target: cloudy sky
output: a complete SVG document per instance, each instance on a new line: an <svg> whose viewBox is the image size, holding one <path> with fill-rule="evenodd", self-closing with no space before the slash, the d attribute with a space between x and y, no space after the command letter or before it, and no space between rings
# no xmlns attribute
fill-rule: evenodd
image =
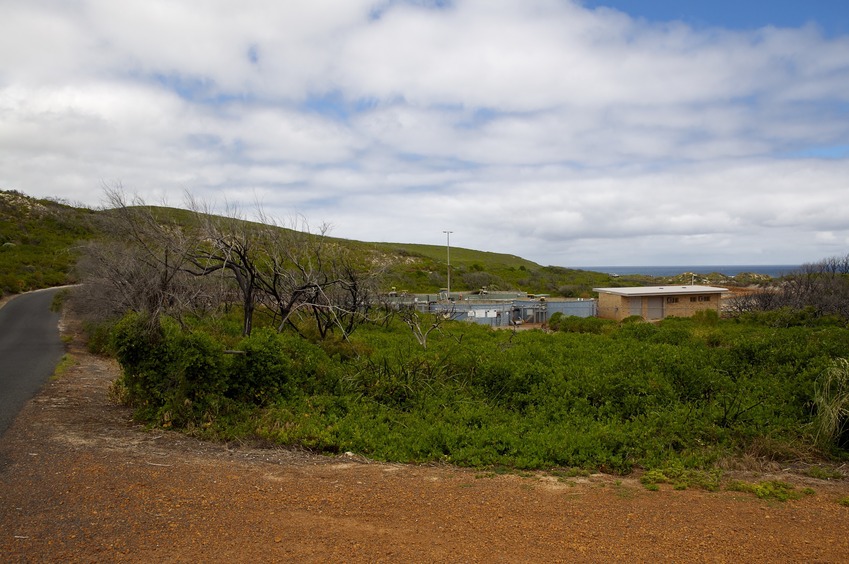
<svg viewBox="0 0 849 564"><path fill-rule="evenodd" d="M552 265L794 264L849 253L849 2L821 0L652 0L243 0L239 2L174 0L0 0L0 188L97 206L103 203L103 186L119 184L149 202L183 206L186 191L212 204L241 206L247 215L258 205L281 220L301 213L312 223L330 222L333 236L363 240L444 244L447 229L453 246L508 253Z"/></svg>

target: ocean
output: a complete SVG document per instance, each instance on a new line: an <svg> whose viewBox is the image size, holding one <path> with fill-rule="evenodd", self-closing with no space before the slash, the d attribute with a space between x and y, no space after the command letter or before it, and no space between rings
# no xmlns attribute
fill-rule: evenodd
<svg viewBox="0 0 849 564"><path fill-rule="evenodd" d="M576 267L581 269L620 275L627 275L632 274L656 277L673 276L688 272L700 274L708 274L716 272L729 276L734 276L742 272L762 274L777 278L800 269L801 265L700 265L694 266L598 266Z"/></svg>

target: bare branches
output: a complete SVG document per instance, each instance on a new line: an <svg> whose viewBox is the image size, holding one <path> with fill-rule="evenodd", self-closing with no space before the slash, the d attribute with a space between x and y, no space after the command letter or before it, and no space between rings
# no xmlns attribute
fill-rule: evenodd
<svg viewBox="0 0 849 564"><path fill-rule="evenodd" d="M138 198L128 200L120 186L106 189L106 198L109 208L101 217L102 227L110 236L108 240L90 243L78 267L87 289L77 302L85 304L88 311L108 314L130 310L147 313L154 319L166 312L177 314L204 302L205 287L189 283L184 269L194 242L173 219L151 207L147 206Z"/></svg>
<svg viewBox="0 0 849 564"><path fill-rule="evenodd" d="M228 272L239 291L243 310L243 335L249 335L252 329L254 312L258 299L257 293L260 275L260 266L258 262L257 237L258 228L234 215L227 217L221 217L210 214L207 208L200 206L197 201L191 199L199 232L199 239L196 245L188 252L186 272L198 277L224 272Z"/></svg>
<svg viewBox="0 0 849 564"><path fill-rule="evenodd" d="M190 212L177 223L170 214L179 210L157 210L136 199L129 201L118 187L106 191L109 206L107 229L115 242L100 245L89 254L89 262L99 266L90 269L89 284L97 281L108 290L115 310L134 309L157 315L163 312L177 312L202 304L218 308L236 295L243 311L243 334L250 334L257 308L270 313L278 329L310 320L322 338L338 330L345 337L366 319L376 300L378 273L367 264L360 264L349 250L328 237L329 225L323 224L314 232L302 216L292 219L288 228L281 227L260 209L257 213L260 222L247 222L234 207L228 208L226 216L216 215L204 204L188 194L186 199Z"/></svg>
<svg viewBox="0 0 849 564"><path fill-rule="evenodd" d="M426 350L429 334L434 331L441 331L442 324L446 319L450 319L451 315L439 313L433 314L424 314L420 315L415 309L407 308L400 311L399 316L410 328L417 342Z"/></svg>
<svg viewBox="0 0 849 564"><path fill-rule="evenodd" d="M755 293L739 295L732 300L730 307L732 313L744 313L750 311L768 311L783 308L789 308L798 310L810 308L817 316L836 315L849 320L849 255L842 257L831 257L816 263L805 264L797 271L783 278L776 287L764 289Z"/></svg>

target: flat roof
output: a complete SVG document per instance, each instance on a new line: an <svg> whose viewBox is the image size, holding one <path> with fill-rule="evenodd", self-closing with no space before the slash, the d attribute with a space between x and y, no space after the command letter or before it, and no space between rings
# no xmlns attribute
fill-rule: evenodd
<svg viewBox="0 0 849 564"><path fill-rule="evenodd" d="M642 287L602 288L592 288L595 292L606 293L624 296L643 296L666 295L697 294L716 294L726 292L726 288L699 285L668 285L664 286Z"/></svg>

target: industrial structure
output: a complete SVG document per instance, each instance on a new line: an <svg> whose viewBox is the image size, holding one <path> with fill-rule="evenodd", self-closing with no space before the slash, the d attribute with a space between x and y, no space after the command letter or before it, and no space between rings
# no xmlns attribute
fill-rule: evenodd
<svg viewBox="0 0 849 564"><path fill-rule="evenodd" d="M722 293L728 292L726 288L698 285L680 286L670 285L649 287L593 288L599 295L598 299L586 298L552 298L547 295L536 295L523 292L490 292L482 291L470 293L449 292L446 288L435 294L397 294L393 292L386 298L388 305L398 308L405 307L428 313L440 314L453 319L496 327L546 324L556 312L565 316L596 317L620 321L630 316L638 316L648 321L655 321L670 317L689 317L700 311L713 310L720 314Z"/></svg>
<svg viewBox="0 0 849 564"><path fill-rule="evenodd" d="M390 295L388 304L398 307L413 307L418 311L446 315L453 319L496 327L507 327L521 325L546 323L557 311L567 316L590 317L596 315L596 299L583 299L551 298L545 295L534 295L523 292L451 293L444 290L438 294L420 294Z"/></svg>
<svg viewBox="0 0 849 564"><path fill-rule="evenodd" d="M714 310L720 314L721 295L728 289L719 287L696 285L682 286L630 287L614 288L593 288L599 295L597 313L598 317L616 320L621 320L631 316L639 316L648 321L660 320L669 317L689 317L699 311Z"/></svg>

